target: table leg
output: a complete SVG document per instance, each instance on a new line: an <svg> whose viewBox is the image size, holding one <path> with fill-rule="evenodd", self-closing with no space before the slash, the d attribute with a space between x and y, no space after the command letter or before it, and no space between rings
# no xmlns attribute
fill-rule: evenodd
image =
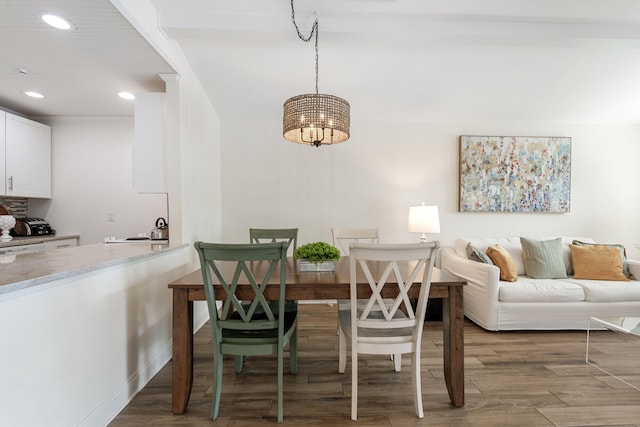
<svg viewBox="0 0 640 427"><path fill-rule="evenodd" d="M172 374L172 410L173 414L181 414L185 412L190 396L192 386L193 372L193 302L188 300L188 290L173 289L173 343Z"/></svg>
<svg viewBox="0 0 640 427"><path fill-rule="evenodd" d="M444 349L443 353L444 361L444 371L445 379L450 399L454 406L459 407L464 406L464 325L463 302L463 292L462 287L449 287L449 298L443 302L443 333Z"/></svg>

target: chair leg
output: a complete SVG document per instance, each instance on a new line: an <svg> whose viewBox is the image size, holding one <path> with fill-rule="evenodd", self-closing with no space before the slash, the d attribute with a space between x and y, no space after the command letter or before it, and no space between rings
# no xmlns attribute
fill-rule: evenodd
<svg viewBox="0 0 640 427"><path fill-rule="evenodd" d="M394 363L394 371L397 372L401 372L401 368L402 354L400 353L396 354L394 354L392 355L392 359Z"/></svg>
<svg viewBox="0 0 640 427"><path fill-rule="evenodd" d="M351 419L355 421L357 420L357 401L358 395L357 391L358 387L358 368L357 349L353 344L351 349L352 355L352 392Z"/></svg>
<svg viewBox="0 0 640 427"><path fill-rule="evenodd" d="M340 332L339 328L338 338L339 342L339 366L338 373L344 373L346 368L346 357L347 349L346 351L347 344L347 340L344 333Z"/></svg>
<svg viewBox="0 0 640 427"><path fill-rule="evenodd" d="M212 394L212 408L210 416L211 420L216 420L218 416L221 396L222 383L223 363L223 358L222 354L217 350L219 349L214 349L214 353L213 358L214 369L213 369L215 378L214 381L214 390Z"/></svg>
<svg viewBox="0 0 640 427"><path fill-rule="evenodd" d="M243 365L244 356L242 355L236 355L234 359L235 372L238 373L240 373Z"/></svg>
<svg viewBox="0 0 640 427"><path fill-rule="evenodd" d="M421 377L420 358L420 354L419 350L412 352L412 378L414 393L414 405L417 417L422 419L424 416L421 387Z"/></svg>
<svg viewBox="0 0 640 427"><path fill-rule="evenodd" d="M280 343L278 350L277 373L277 382L278 380L277 389L277 422L282 424L283 420L283 385L284 351L284 344Z"/></svg>
<svg viewBox="0 0 640 427"><path fill-rule="evenodd" d="M297 325L289 340L290 366L290 374L297 374L298 369L297 358L297 350L298 330Z"/></svg>

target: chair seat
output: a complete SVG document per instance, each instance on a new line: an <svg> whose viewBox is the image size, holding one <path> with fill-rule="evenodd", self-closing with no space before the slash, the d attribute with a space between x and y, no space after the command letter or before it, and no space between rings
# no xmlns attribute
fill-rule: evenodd
<svg viewBox="0 0 640 427"><path fill-rule="evenodd" d="M298 301L294 300L285 300L285 312L297 312L298 306ZM277 315L279 312L279 305L278 301L268 301L268 304L273 313ZM242 306L247 310L250 304L243 303ZM257 308L258 312L262 312L261 308Z"/></svg>
<svg viewBox="0 0 640 427"><path fill-rule="evenodd" d="M262 343L271 342L278 343L278 328L261 330L239 330L222 328L222 336L223 342L231 342L241 344L243 340L261 340ZM285 335L294 326L297 319L297 312L285 312L285 326L284 324ZM263 319L267 319L267 315L262 312L254 315L253 319L258 320ZM231 316L232 319L240 319L240 315L234 312Z"/></svg>
<svg viewBox="0 0 640 427"><path fill-rule="evenodd" d="M339 299L337 300L338 310L350 310L350 300L348 299ZM357 302L359 307L362 307L367 304L368 300L366 299L358 299ZM383 300L388 308L389 307L394 303L394 300L390 298L383 299Z"/></svg>
<svg viewBox="0 0 640 427"><path fill-rule="evenodd" d="M376 342L393 344L411 342L412 338L412 328L406 327L407 328L388 329L366 328L358 327L358 335L359 339L366 340L371 339ZM339 317L339 321L343 326L342 330L349 336L351 335L351 314L350 310L341 310L338 315ZM382 312L371 313L369 317L371 319L382 319L383 317ZM407 318L404 314L400 312L396 312L393 317L395 319Z"/></svg>

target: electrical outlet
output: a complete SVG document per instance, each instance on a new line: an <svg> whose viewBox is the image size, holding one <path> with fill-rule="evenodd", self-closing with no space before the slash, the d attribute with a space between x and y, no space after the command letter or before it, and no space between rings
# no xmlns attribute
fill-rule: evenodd
<svg viewBox="0 0 640 427"><path fill-rule="evenodd" d="M115 211L110 210L107 214L107 221L110 222L115 222Z"/></svg>

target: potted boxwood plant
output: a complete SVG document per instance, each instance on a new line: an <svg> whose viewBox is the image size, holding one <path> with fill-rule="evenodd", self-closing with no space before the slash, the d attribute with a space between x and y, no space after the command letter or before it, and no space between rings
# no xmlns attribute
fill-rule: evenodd
<svg viewBox="0 0 640 427"><path fill-rule="evenodd" d="M299 265L300 271L335 271L335 265L334 261L340 260L340 252L336 247L324 242L314 242L312 243L308 243L297 248L294 252L294 258L300 260Z"/></svg>

